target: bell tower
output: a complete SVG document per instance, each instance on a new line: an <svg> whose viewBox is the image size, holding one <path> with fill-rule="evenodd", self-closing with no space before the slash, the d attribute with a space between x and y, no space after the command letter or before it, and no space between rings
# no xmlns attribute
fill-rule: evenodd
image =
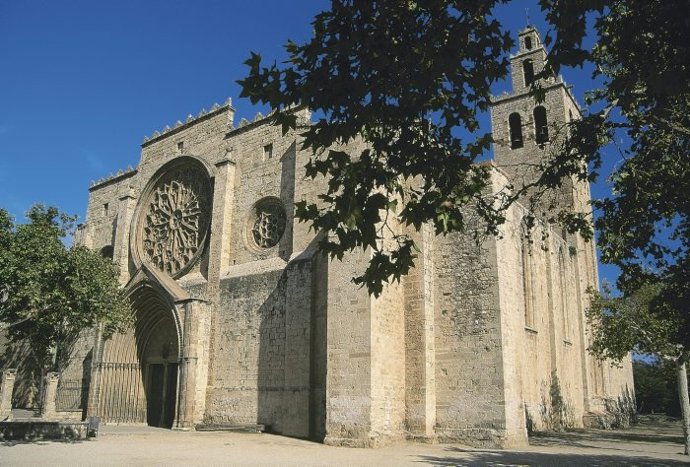
<svg viewBox="0 0 690 467"><path fill-rule="evenodd" d="M518 51L510 57L512 90L492 99L490 108L495 162L500 167L516 190L536 181L540 174L542 164L556 156L562 149L560 143L569 131L568 123L581 118L582 114L570 88L561 77L543 72L547 63L547 54L537 30L531 25L519 33ZM566 315L562 310L564 323L568 315L571 323L577 322L579 345L583 352L590 343L583 310L589 307L588 287L598 288L598 271L594 241L587 242L579 233L569 234L557 225L555 217L562 209L591 215L589 181L565 176L559 185L542 193L538 198L533 197L537 190L528 188L519 202L537 218L551 224L551 230L555 235L546 244L554 246L553 255L557 254L556 244L564 240L569 256L551 260L551 269L564 276L569 274L577 289L576 312ZM581 385L585 411L602 412L607 388L616 377L602 370L609 365L586 353L580 360ZM555 296L564 288L557 285L549 295ZM532 89L539 89L540 100Z"/></svg>
<svg viewBox="0 0 690 467"><path fill-rule="evenodd" d="M569 121L580 118L581 112L570 89L560 76L550 75L536 79L544 71L547 60L547 54L537 30L531 25L519 33L518 52L510 57L512 90L492 99L491 114L495 161L508 175L514 187L518 189L535 180L539 173L539 164L553 155L558 139L563 137ZM585 208L589 197L589 188L586 189L587 200L580 199L585 193L575 193L586 188L576 186L573 180L563 180L561 187L551 193L537 206L529 206L541 217L547 217L559 208ZM543 93L543 100L538 100L530 91L534 88L540 88ZM527 197L532 193L528 190ZM529 199L524 199L526 205Z"/></svg>

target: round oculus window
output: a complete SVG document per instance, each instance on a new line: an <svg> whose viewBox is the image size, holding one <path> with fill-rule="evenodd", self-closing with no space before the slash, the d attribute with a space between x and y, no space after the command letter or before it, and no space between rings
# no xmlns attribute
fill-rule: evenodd
<svg viewBox="0 0 690 467"><path fill-rule="evenodd" d="M200 162L185 157L185 162L174 161L168 168L164 167L160 174L152 182L145 196L139 224L140 243L141 247L140 254L142 260L173 277L181 275L196 261L202 252L210 224L211 198L211 185L206 170Z"/></svg>
<svg viewBox="0 0 690 467"><path fill-rule="evenodd" d="M250 226L250 233L253 241L259 248L270 248L278 244L285 230L286 224L286 215L285 210L280 200L276 198L265 198L256 204L254 210L254 219Z"/></svg>

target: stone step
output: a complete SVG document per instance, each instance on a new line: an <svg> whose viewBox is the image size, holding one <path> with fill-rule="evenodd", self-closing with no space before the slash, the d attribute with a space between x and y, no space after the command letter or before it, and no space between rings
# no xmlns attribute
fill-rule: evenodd
<svg viewBox="0 0 690 467"><path fill-rule="evenodd" d="M196 431L221 431L234 432L257 433L261 433L265 431L265 426L262 424L252 424L234 425L212 424L206 425L198 425L195 427Z"/></svg>
<svg viewBox="0 0 690 467"><path fill-rule="evenodd" d="M6 421L0 422L0 440L4 441L9 440L22 440L29 441L47 439L66 439L70 440L87 439L89 428L89 422L52 421L32 420L18 420L16 421Z"/></svg>

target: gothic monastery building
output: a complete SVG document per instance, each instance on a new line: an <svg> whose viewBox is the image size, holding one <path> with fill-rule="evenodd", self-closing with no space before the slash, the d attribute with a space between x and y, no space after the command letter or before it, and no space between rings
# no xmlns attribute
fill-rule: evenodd
<svg viewBox="0 0 690 467"><path fill-rule="evenodd" d="M305 179L303 169L311 153L301 150L299 131L286 134L263 117L233 126L234 110L229 101L145 139L138 166L90 187L86 220L75 240L114 259L137 320L131 332L105 339L97 331L82 340L59 383L58 394L80 384L79 416L96 415L106 424L145 424L182 429L230 426L262 426L266 431L346 446L375 446L401 438L463 442L479 446L512 446L526 443L528 429L547 429L556 421L577 427L603 416L632 391L632 374L629 360L620 369L587 354L588 336L584 315L588 302L587 288L598 284L594 245L541 221L532 230L524 227L528 210L518 203L509 208L500 238L489 238L480 246L462 233L436 237L430 229L410 233L420 247L415 269L376 299L350 281L365 268L370 254L357 251L331 262L316 249L317 236L293 217L294 202L314 199L325 190L324 180ZM531 176L526 166L539 160L558 126L581 115L578 105L560 76L544 80L545 101L536 103L528 88L547 56L536 31L529 27L519 35L519 52L511 57L513 92L493 99L492 110L495 161L491 170L494 191ZM589 185L568 180L558 192L560 205L588 209ZM309 125L308 112L299 113L301 125Z"/></svg>

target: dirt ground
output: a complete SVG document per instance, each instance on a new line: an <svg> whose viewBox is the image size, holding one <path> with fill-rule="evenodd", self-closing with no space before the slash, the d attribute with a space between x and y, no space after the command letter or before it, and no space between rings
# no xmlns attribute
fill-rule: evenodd
<svg viewBox="0 0 690 467"><path fill-rule="evenodd" d="M334 447L275 435L220 432L183 432L145 427L103 426L97 439L75 442L7 442L0 444L0 465L268 465L332 466L387 465L459 465L463 466L482 465L558 465L616 466L623 465L690 465L690 457L682 455L682 435L679 421L661 417L644 417L638 425L620 431L579 430L555 434L540 434L530 438L530 446L517 450L493 450L475 449L460 445L403 443L378 449L359 449Z"/></svg>

